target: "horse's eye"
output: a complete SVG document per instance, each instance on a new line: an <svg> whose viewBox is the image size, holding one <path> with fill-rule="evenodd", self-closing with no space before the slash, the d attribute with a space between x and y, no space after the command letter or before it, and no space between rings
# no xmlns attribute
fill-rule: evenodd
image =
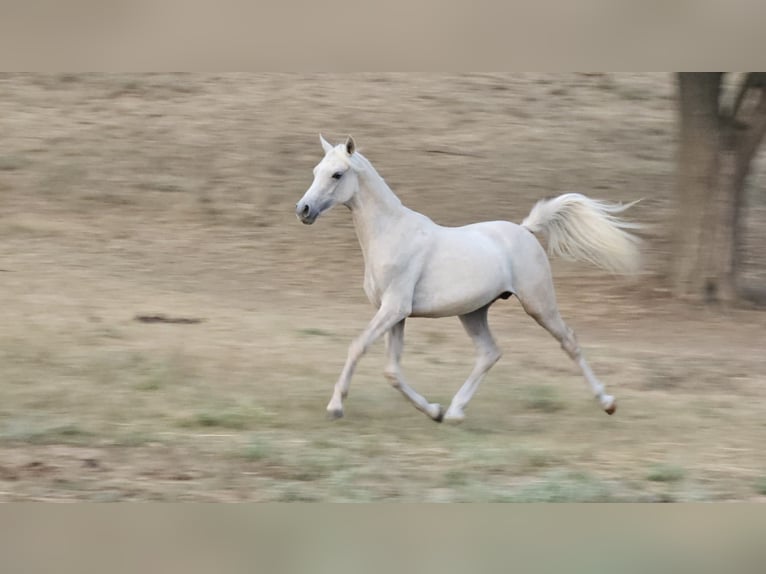
<svg viewBox="0 0 766 574"><path fill-rule="evenodd" d="M341 172L337 172L332 175L333 180L334 179L339 180L343 175L343 173Z"/></svg>

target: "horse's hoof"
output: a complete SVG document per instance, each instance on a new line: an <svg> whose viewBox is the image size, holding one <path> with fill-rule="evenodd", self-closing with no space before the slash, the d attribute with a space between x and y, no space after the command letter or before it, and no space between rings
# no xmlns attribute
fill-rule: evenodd
<svg viewBox="0 0 766 574"><path fill-rule="evenodd" d="M342 418L344 415L342 407L337 409L328 409L327 412L327 417L331 420L336 420Z"/></svg>
<svg viewBox="0 0 766 574"><path fill-rule="evenodd" d="M436 413L430 412L429 415L434 422L441 423L444 418L445 412L442 406L436 403L429 405L431 411L436 410Z"/></svg>
<svg viewBox="0 0 766 574"><path fill-rule="evenodd" d="M452 424L459 424L463 422L466 416L461 412L457 413L447 411L443 418L445 422Z"/></svg>
<svg viewBox="0 0 766 574"><path fill-rule="evenodd" d="M613 400L611 404L603 410L609 415L613 415L616 412L617 408L616 400Z"/></svg>

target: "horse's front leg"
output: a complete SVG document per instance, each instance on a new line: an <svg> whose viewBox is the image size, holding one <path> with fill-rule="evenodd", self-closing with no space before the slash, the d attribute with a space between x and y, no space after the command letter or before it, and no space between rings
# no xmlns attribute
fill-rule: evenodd
<svg viewBox="0 0 766 574"><path fill-rule="evenodd" d="M408 385L403 376L400 365L404 341L404 330L405 320L402 320L389 330L387 337L387 349L388 361L385 370L385 375L394 388L398 389L416 408L427 415L436 422L441 422L444 414L441 406L437 403L430 403L421 395Z"/></svg>
<svg viewBox="0 0 766 574"><path fill-rule="evenodd" d="M343 370L336 385L331 399L327 406L328 415L332 418L339 418L343 416L342 400L346 397L355 368L360 358L374 342L395 325L410 315L412 304L410 299L389 296L384 298L378 311L363 333L351 343Z"/></svg>

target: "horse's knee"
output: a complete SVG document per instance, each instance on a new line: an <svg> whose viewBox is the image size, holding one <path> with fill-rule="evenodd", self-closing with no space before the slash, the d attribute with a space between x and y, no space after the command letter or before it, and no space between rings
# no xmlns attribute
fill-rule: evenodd
<svg viewBox="0 0 766 574"><path fill-rule="evenodd" d="M389 367L384 370L384 375L385 377L391 385L393 387L396 389L400 389L401 387L400 378L398 370L390 367Z"/></svg>
<svg viewBox="0 0 766 574"><path fill-rule="evenodd" d="M581 351L577 345L573 346L567 345L566 343L562 343L561 347L568 355L572 360L578 360L581 356Z"/></svg>
<svg viewBox="0 0 766 574"><path fill-rule="evenodd" d="M487 350L484 355L484 359L487 368L489 368L496 364L502 357L502 353L499 348L493 347Z"/></svg>

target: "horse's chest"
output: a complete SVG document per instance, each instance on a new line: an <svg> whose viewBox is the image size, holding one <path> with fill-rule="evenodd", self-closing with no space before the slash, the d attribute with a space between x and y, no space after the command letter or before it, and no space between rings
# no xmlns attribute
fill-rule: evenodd
<svg viewBox="0 0 766 574"><path fill-rule="evenodd" d="M376 277L376 275L371 268L367 267L365 270L364 285L364 290L368 299L376 308L380 306L382 297L384 290L381 286L381 280L380 276Z"/></svg>
<svg viewBox="0 0 766 574"><path fill-rule="evenodd" d="M365 254L365 270L364 287L365 293L370 301L374 306L379 307L386 293L392 292L391 297L411 297L413 288L418 276L422 258L420 257L422 241L417 241L417 235L408 242L400 241L393 245L389 244L372 244ZM413 235L401 233L407 236Z"/></svg>
<svg viewBox="0 0 766 574"><path fill-rule="evenodd" d="M364 291L370 301L374 306L379 307L384 294L390 288L396 277L400 276L401 272L393 265L369 265L365 268Z"/></svg>

